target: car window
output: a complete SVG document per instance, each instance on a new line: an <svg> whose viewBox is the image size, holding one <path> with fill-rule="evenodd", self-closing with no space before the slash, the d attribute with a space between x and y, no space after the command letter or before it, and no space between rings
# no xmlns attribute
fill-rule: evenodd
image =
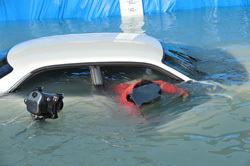
<svg viewBox="0 0 250 166"><path fill-rule="evenodd" d="M88 66L80 68L59 69L47 71L38 74L34 76L27 81L20 87L18 89L22 91L30 91L38 86L43 86L47 92L56 93L54 92L67 93L74 93L74 95L78 93L84 94L88 93L94 89L91 78L91 74ZM116 84L125 83L130 83L141 80L160 80L171 83L176 83L176 81L158 71L148 68L144 67L126 66L101 66L101 69L103 76L104 83L106 87L112 86Z"/></svg>
<svg viewBox="0 0 250 166"><path fill-rule="evenodd" d="M45 71L34 76L27 81L20 87L19 86L19 91L25 91L29 92L38 86L43 86L45 91L49 93L64 93L77 95L79 93L84 94L85 92L87 93L91 90L92 84L90 73L90 71L88 67L83 67L79 68L68 68L60 69Z"/></svg>
<svg viewBox="0 0 250 166"><path fill-rule="evenodd" d="M7 60L7 56L8 50L5 51L1 52L0 53L0 79L7 75L8 74L13 71L13 68L8 64Z"/></svg>
<svg viewBox="0 0 250 166"><path fill-rule="evenodd" d="M102 66L101 69L104 74L105 78L105 81L109 84L110 84L131 83L136 81L143 80L162 80L166 82L172 83L176 83L176 80L172 79L166 75L165 75L162 73L153 69L145 67L129 66Z"/></svg>

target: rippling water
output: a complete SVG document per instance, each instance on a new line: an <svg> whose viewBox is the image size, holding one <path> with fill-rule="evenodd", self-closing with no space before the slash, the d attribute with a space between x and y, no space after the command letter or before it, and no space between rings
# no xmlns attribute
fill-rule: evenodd
<svg viewBox="0 0 250 166"><path fill-rule="evenodd" d="M179 85L191 91L188 103L178 100L171 102L166 98L161 99L160 101L142 108L143 116L128 116L125 111L119 111L116 103L109 89L103 90L95 89L92 85L88 74L83 68L77 71L49 72L44 76L38 77L17 93L0 95L0 165L121 165L170 165L175 166L186 165L228 165L232 166L237 165L246 166L250 165L250 88L249 84L250 58L250 8L234 7L236 8L200 9L189 11L181 11L170 13L150 15L146 16L140 28L122 24L121 19L116 17L98 19L94 20L52 20L0 22L0 50L6 49L22 41L44 36L74 33L111 32L119 32L126 31L143 33L180 47L189 54L203 60L197 64L199 68L208 73L208 75L198 79L199 83L186 83ZM59 114L59 120L48 120L40 122L32 120L24 105L23 100L33 88L40 83L45 86L45 91L56 92L65 92L65 107ZM106 80L114 81L129 78L122 72L117 75L107 74Z"/></svg>

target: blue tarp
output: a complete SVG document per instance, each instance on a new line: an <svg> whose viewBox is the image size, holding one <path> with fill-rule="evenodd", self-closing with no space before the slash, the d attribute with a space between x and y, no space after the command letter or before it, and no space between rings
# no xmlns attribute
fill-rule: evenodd
<svg viewBox="0 0 250 166"><path fill-rule="evenodd" d="M143 0L143 3L144 13L164 12L182 10L187 10L205 7L220 7L239 6L250 6L250 0Z"/></svg>
<svg viewBox="0 0 250 166"><path fill-rule="evenodd" d="M58 19L73 18L91 18L104 17L116 15L120 14L119 0L0 0L0 21L16 20L25 19L33 19L54 18Z"/></svg>
<svg viewBox="0 0 250 166"><path fill-rule="evenodd" d="M120 5L119 0L0 0L0 21L31 19L56 18L55 19L79 18L83 18L87 19L92 18L114 16L120 15ZM144 13L146 14L151 13L181 10L186 10L204 7L246 6L250 6L250 0L142 0L143 4Z"/></svg>

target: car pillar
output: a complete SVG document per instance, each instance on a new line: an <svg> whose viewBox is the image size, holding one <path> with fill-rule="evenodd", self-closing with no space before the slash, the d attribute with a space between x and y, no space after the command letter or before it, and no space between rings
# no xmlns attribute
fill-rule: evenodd
<svg viewBox="0 0 250 166"><path fill-rule="evenodd" d="M100 66L90 66L90 68L92 83L96 86L104 85L103 84L103 80L102 73L100 69Z"/></svg>

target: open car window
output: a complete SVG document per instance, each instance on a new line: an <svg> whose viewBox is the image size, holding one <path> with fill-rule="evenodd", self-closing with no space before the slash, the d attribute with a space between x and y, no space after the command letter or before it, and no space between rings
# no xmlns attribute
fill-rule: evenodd
<svg viewBox="0 0 250 166"><path fill-rule="evenodd" d="M32 77L24 83L18 89L24 91L29 91L37 86L44 86L49 93L49 89L53 90L57 89L57 91L64 92L71 91L71 92L75 91L77 93L83 90L86 92L90 91L91 87L93 87L93 84L90 70L88 65L84 67L79 67L59 69L54 70L44 71ZM146 67L126 66L100 66L103 77L104 85L108 87L114 85L119 84L130 83L141 80L160 80L174 84L179 82L167 76L160 72Z"/></svg>
<svg viewBox="0 0 250 166"><path fill-rule="evenodd" d="M162 80L166 82L173 83L177 83L179 82L174 79L173 79L166 75L158 71L147 67L129 66L102 66L101 69L104 74L106 83L107 82L109 82L109 84L131 83L136 81L143 80Z"/></svg>
<svg viewBox="0 0 250 166"><path fill-rule="evenodd" d="M43 86L46 91L51 93L58 92L70 94L71 93L77 94L81 94L89 92L90 88L91 86L92 88L92 83L90 73L90 71L88 67L83 67L79 68L69 68L59 69L44 71L32 77L24 83L23 82L22 86L18 88L18 91L25 91L29 92L33 89L38 86Z"/></svg>
<svg viewBox="0 0 250 166"><path fill-rule="evenodd" d="M1 52L0 53L0 79L2 78L13 71L13 68L8 64L7 57L8 50L5 51Z"/></svg>

